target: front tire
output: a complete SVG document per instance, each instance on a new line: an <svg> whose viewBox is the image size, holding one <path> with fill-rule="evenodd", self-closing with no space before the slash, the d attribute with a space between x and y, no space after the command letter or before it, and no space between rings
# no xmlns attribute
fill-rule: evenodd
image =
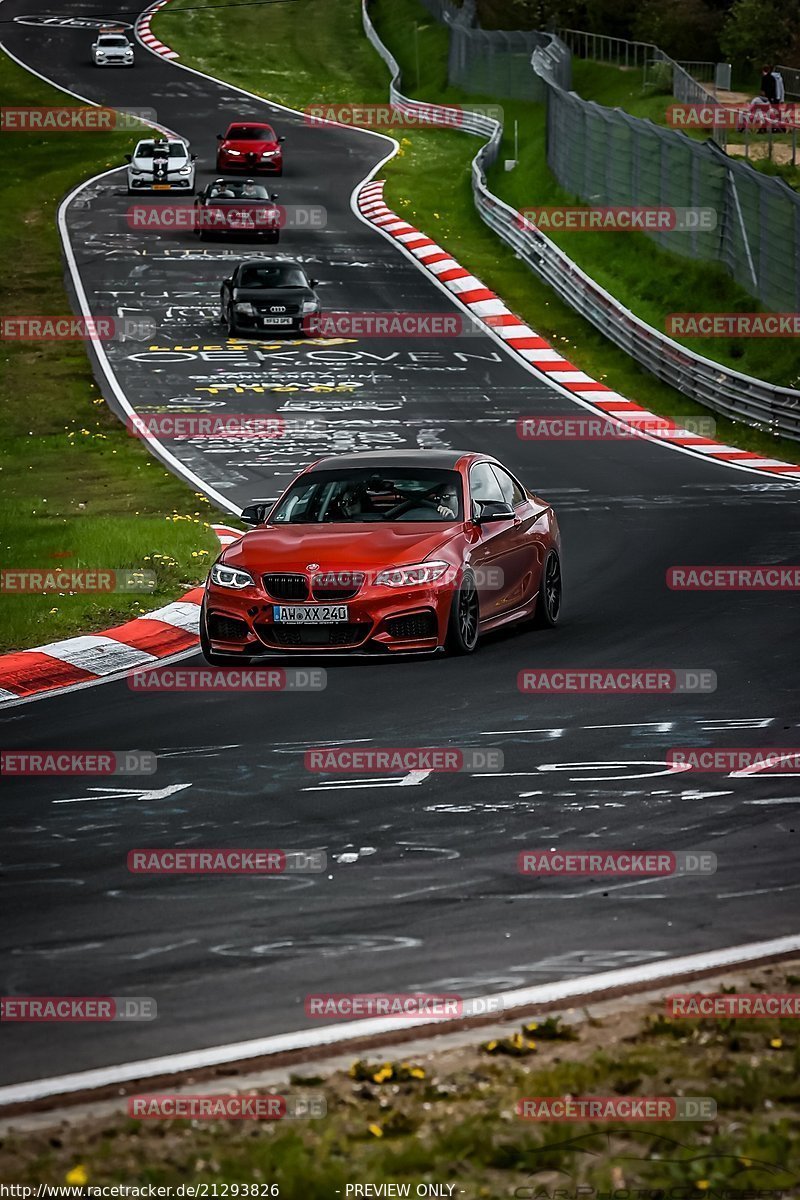
<svg viewBox="0 0 800 1200"><path fill-rule="evenodd" d="M477 647L479 635L478 631L480 614L478 593L474 576L468 570L463 576L453 596L448 624L446 643L446 651L452 655L464 655L473 653Z"/></svg>
<svg viewBox="0 0 800 1200"><path fill-rule="evenodd" d="M223 311L223 323L229 336L234 337L238 336L238 327L233 316L232 304L229 304Z"/></svg>
<svg viewBox="0 0 800 1200"><path fill-rule="evenodd" d="M534 617L534 624L541 628L551 628L557 625L560 617L563 597L563 588L560 559L558 553L554 550L550 550L546 557L542 573L542 577Z"/></svg>

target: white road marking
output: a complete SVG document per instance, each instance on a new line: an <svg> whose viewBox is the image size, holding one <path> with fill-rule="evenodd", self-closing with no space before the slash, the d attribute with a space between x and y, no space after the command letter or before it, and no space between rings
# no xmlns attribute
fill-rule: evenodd
<svg viewBox="0 0 800 1200"><path fill-rule="evenodd" d="M291 1050L330 1047L357 1038L387 1034L414 1027L428 1030L447 1029L442 1021L421 1018L374 1018L309 1029L130 1062L59 1076L37 1079L0 1088L0 1107L24 1103L137 1081L282 1053ZM796 954L800 949L800 933L769 940L649 962L581 977L496 993L506 1014L512 1009L579 1000L614 989L635 988L678 980L691 972L721 970L759 961L773 956Z"/></svg>

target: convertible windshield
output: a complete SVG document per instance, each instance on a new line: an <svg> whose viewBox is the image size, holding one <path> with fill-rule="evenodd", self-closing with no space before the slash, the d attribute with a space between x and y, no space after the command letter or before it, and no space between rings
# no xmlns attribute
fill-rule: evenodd
<svg viewBox="0 0 800 1200"><path fill-rule="evenodd" d="M248 140L271 141L275 140L274 131L268 126L242 126L233 126L228 130L227 138L231 140Z"/></svg>
<svg viewBox="0 0 800 1200"><path fill-rule="evenodd" d="M234 200L243 198L248 199L269 200L269 194L263 185L246 183L241 181L226 181L222 184L212 184L206 190L205 195L211 199L227 199Z"/></svg>
<svg viewBox="0 0 800 1200"><path fill-rule="evenodd" d="M265 264L256 266L248 266L242 269L239 280L239 286L245 289L267 289L297 287L308 287L308 281L303 271L299 267L283 264Z"/></svg>
<svg viewBox="0 0 800 1200"><path fill-rule="evenodd" d="M456 471L427 468L401 468L395 471L366 468L359 471L318 471L298 481L285 496L270 518L268 524L306 524L384 522L447 522L462 519L462 490L460 477Z"/></svg>

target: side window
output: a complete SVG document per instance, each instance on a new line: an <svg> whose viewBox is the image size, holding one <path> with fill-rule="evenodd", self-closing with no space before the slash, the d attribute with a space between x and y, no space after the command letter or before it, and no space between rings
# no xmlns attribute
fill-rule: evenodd
<svg viewBox="0 0 800 1200"><path fill-rule="evenodd" d="M494 465L493 470L499 481L502 491L504 500L510 505L514 507L524 502L527 498L524 492L520 486L511 476L506 470Z"/></svg>
<svg viewBox="0 0 800 1200"><path fill-rule="evenodd" d="M504 498L500 484L489 463L477 463L472 466L469 477L471 498L474 501L494 501L502 503Z"/></svg>

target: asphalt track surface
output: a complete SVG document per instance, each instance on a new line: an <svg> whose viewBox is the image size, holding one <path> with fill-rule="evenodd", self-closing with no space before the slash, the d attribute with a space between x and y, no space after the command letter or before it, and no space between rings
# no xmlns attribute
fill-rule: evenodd
<svg viewBox="0 0 800 1200"><path fill-rule="evenodd" d="M94 313L147 312L159 323L156 345L111 344L108 355L122 387L137 411L168 407L283 415L287 437L270 443L170 445L184 464L236 504L268 494L321 453L398 447L476 448L492 452L557 507L565 544L566 607L559 630L491 636L471 659L329 661L326 691L294 695L132 693L124 680L12 708L0 717L4 748L150 749L160 756L157 776L137 780L65 779L5 780L2 866L4 994L153 996L160 1016L149 1024L2 1026L3 1083L305 1028L303 997L310 992L448 990L476 994L790 933L797 928L797 781L791 776L670 775L663 759L672 745L798 746L796 598L791 594L673 593L665 587L665 569L677 563L794 563L800 552L797 487L707 462L645 441L522 443L514 430L519 415L575 413L577 406L484 337L417 341L367 339L333 347L277 341L237 349L215 326L217 288L229 261L250 248L196 243L191 236L141 234L127 228L123 175L109 175L79 195L69 210L69 232ZM326 306L348 309L453 312L452 302L350 208L350 192L392 148L381 138L336 128L319 129L138 49L134 71L100 71L90 67L86 32L21 25L13 17L33 13L115 16L123 6L66 0L53 11L32 0L3 0L1 36L15 56L56 83L101 103L156 108L159 122L188 138L199 157L201 183L211 177L216 134L234 117L265 115L286 135L286 174L274 184L282 202L324 204L329 220L323 232L287 232L278 251L298 257L324 282ZM714 876L649 880L527 880L515 871L520 848L712 849L720 864ZM126 853L136 846L324 848L330 868L322 875L259 879L140 877L126 872ZM377 746L498 746L506 755L503 775L318 776L303 769L304 748L338 742ZM530 696L516 689L521 667L706 667L719 676L715 693L666 696Z"/></svg>

